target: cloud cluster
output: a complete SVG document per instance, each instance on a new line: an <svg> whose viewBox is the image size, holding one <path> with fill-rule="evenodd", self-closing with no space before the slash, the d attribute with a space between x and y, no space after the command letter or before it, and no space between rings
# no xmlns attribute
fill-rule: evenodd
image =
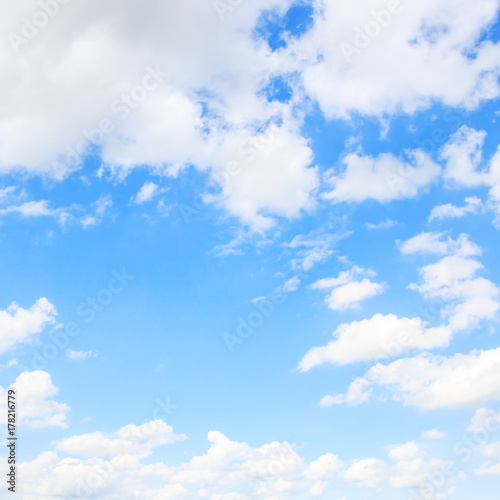
<svg viewBox="0 0 500 500"><path fill-rule="evenodd" d="M3 98L0 108L0 173L22 172L62 179L81 168L89 156L100 159L99 175L123 178L133 169L146 167L155 174L175 177L193 165L220 191L205 198L258 232L274 226L276 217L294 218L315 206L319 180L312 151L301 127L310 99L317 101L325 116L348 118L354 113L382 117L401 111L410 113L439 101L448 106L471 108L498 95L499 45L481 37L497 17L498 0L461 0L452 6L445 0L412 3L393 1L385 6L374 0L362 0L354 10L348 1L311 1L312 21L301 37L279 32L284 47L273 51L259 29L267 12L279 19L293 4L292 0L261 0L233 3L198 0L189 4L154 0L138 7L133 1L109 2L104 7L95 0L82 3L53 1L47 15L36 0L12 4L0 22L0 55L7 70L0 81ZM331 189L324 196L334 202L374 199L383 202L415 197L440 175L440 168L423 151L415 150L402 159L388 153L373 157L357 153L344 156L345 171L330 176ZM287 102L268 99L264 90L275 79L281 79L291 92ZM42 201L38 205L10 207L9 212L46 214L61 217L64 213ZM133 201L142 204L156 195L151 182ZM453 163L454 149L450 146L442 155ZM354 47L354 57L345 58L345 44ZM94 225L95 218L89 217L85 226ZM458 173L447 177L464 180ZM470 138L477 144L482 134Z"/></svg>
<svg viewBox="0 0 500 500"><path fill-rule="evenodd" d="M500 310L500 289L492 282L476 275L484 267L476 258L482 253L481 248L462 233L456 240L441 233L422 233L397 245L403 255L438 255L442 259L419 269L419 284L411 284L409 288L418 291L428 300L440 300L442 325L431 327L419 317L409 318L377 314L370 319L341 324L334 333L334 339L325 346L310 349L299 363L299 370L305 372L315 367L326 363L339 365L398 357L412 350L426 351L448 345L456 332L473 330L484 320L494 320ZM495 365L499 362L500 350L491 350L445 357L423 353L413 357L399 359L387 365L379 363L368 370L365 375L353 381L345 394L327 395L320 402L321 407L339 404L355 405L368 401L376 387L387 389L393 394L393 398L406 404L426 409L447 407L474 406L500 397L500 385L493 380ZM330 280L326 279L315 284L320 288L337 284L338 279Z"/></svg>
<svg viewBox="0 0 500 500"><path fill-rule="evenodd" d="M249 498L286 498L298 495L316 498L324 497L333 487L335 492L347 488L397 490L420 485L429 474L439 471L446 462L440 459L432 458L415 442L393 447L386 460L371 458L344 460L329 452L310 462L299 455L294 446L287 443L272 442L255 448L243 442L233 441L220 432L212 431L208 433L209 450L178 465L169 465L154 460L154 453L160 446L171 444L185 436L175 435L171 427L161 421L152 421L139 426L127 426L110 435L98 433L70 437L55 443L56 451L46 451L30 462L22 463L20 471L25 479L19 488L26 498L51 499L55 496L69 498L75 495L91 499L135 498L139 493L142 499L155 500L200 498L242 500ZM457 479L454 474L447 482L452 483Z"/></svg>

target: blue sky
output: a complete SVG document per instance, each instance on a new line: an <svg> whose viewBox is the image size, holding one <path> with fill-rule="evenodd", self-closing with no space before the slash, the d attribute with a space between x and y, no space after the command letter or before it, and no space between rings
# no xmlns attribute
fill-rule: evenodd
<svg viewBox="0 0 500 500"><path fill-rule="evenodd" d="M210 500L285 499L446 499L495 499L500 471L500 350L497 339L499 310L500 155L498 151L500 50L497 0L407 2L364 0L354 8L345 0L295 2L288 0L161 2L36 2L10 3L1 22L0 52L8 70L1 79L0 163L0 392L15 386L19 396L19 496L25 500L142 498L148 500L206 498Z"/></svg>

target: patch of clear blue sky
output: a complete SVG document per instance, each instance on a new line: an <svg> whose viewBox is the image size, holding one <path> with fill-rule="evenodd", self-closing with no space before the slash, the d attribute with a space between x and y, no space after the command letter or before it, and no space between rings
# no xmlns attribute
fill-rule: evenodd
<svg viewBox="0 0 500 500"><path fill-rule="evenodd" d="M118 184L91 175L100 165L99 158L89 158L82 172L86 174L91 184L80 182L78 173L60 184L36 179L2 178L3 186L21 183L33 199L49 199L53 208L77 203L87 207L103 194L112 193L114 219L105 218L101 226L84 230L74 225L61 229L52 218L20 219L16 216L3 216L0 231L8 236L0 242L0 306L2 310L14 300L26 308L44 295L57 307L60 322L78 321L83 333L69 345L73 350L98 350L100 358L80 363L67 360L61 352L47 367L60 391L57 399L71 405L70 434L99 430L111 432L132 422L138 424L152 415L156 399L168 397L180 407L168 420L177 432L189 434L189 440L158 451L170 464L185 460L184 452L201 454L207 448L206 432L217 429L235 440L247 441L256 446L282 439L304 445L302 452L310 459L331 451L345 459L369 456L386 457L380 447L416 439L422 431L432 428L466 428L471 410L423 412L394 403L371 403L361 408L337 407L322 409L315 405L326 393L344 392L353 376L363 375L366 364L343 367L322 367L302 375L292 370L310 347L325 344L339 323L368 318L377 313L415 316L426 302L406 286L417 279L416 267L431 260L401 257L394 241L411 237L421 231L439 227L425 222L433 206L442 202L462 203L465 192L444 190L439 184L416 199L384 204L370 201L356 206L321 203L317 211L295 222L280 221L281 235L274 244L261 248L247 247L243 256L216 258L213 247L228 242L239 222L208 205L186 223L177 207L167 218L157 215L154 203L139 207L128 203L148 177L146 170L138 170ZM486 151L492 154L499 123L492 122L498 103L489 103L479 111L466 113L437 106L410 116L402 114L392 118L386 138L378 120L354 116L352 123L325 119L317 109L306 118L304 129L321 171L332 168L339 172L347 138L359 134L362 149L371 156L390 151L397 156L425 141L436 127L442 128L447 139L463 124L489 130ZM337 255L304 278L303 283L256 333L231 355L221 337L236 330L239 316L244 318L255 309L250 300L269 293L281 283L275 273L288 271L292 253L281 245L299 234L322 228L329 232L346 228L354 233L338 244ZM386 294L366 303L361 311L333 312L323 304L325 293L307 288L317 279L335 276L349 266L339 262L337 256L346 256L355 264L375 269L379 280L389 284ZM266 38L273 50L283 46L283 32L299 37L311 23L311 11L305 6L297 5L284 17L265 15L256 33ZM124 268L136 278L89 326L76 313L77 306L106 286L113 270ZM163 195L167 203L192 206L197 195L205 189L206 178L190 168L177 179L153 179L170 190ZM464 231L485 248L497 249L498 234L489 220L472 217L445 225L455 237ZM69 432L52 428L42 433L25 428L25 459L29 459ZM467 352L474 347L491 347L494 341L482 330L476 336L458 336L449 350ZM483 256L490 280L500 281L500 269L493 249ZM391 217L399 225L384 231L366 231L365 222L376 223ZM287 99L287 82L277 79L268 98ZM13 354L25 366L33 357L32 347L22 347ZM10 383L16 369L1 372L2 386ZM90 415L91 422L79 422ZM437 149L430 154L437 160Z"/></svg>

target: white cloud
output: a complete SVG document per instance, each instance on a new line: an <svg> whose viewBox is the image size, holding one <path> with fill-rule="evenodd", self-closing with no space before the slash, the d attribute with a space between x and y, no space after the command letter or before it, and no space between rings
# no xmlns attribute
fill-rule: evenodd
<svg viewBox="0 0 500 500"><path fill-rule="evenodd" d="M13 205L0 210L0 215L17 214L24 218L33 217L55 217L61 225L64 225L67 220L71 217L71 212L74 207L66 208L53 209L49 207L49 202L45 200L40 201L31 201L23 203L20 205Z"/></svg>
<svg viewBox="0 0 500 500"><path fill-rule="evenodd" d="M330 309L342 311L351 308L357 308L362 301L378 295L384 292L383 286L366 278L360 281L356 280L357 275L374 277L375 273L371 270L367 270L354 266L351 270L343 272L336 278L330 278L322 279L311 285L311 289L325 289L334 288L327 297L325 301Z"/></svg>
<svg viewBox="0 0 500 500"><path fill-rule="evenodd" d="M498 95L499 47L488 40L477 42L496 17L498 6L497 0L461 0L452 4L444 0L426 0L414 3L399 2L393 17L387 12L388 4L370 0L360 0L355 6L347 0L324 2L317 0L314 27L290 47L289 51L296 60L303 61L302 78L306 92L315 99L328 117L336 118L358 113L379 116L400 111L411 113L440 100L445 106L474 108L483 100L492 99ZM375 21L373 15L384 8L390 20L385 28ZM371 21L372 31L378 27L379 34L374 36L359 35ZM345 48L344 44L350 44L356 53L349 57L344 56Z"/></svg>
<svg viewBox="0 0 500 500"><path fill-rule="evenodd" d="M329 396L323 405L344 404L359 404L368 400L375 387L390 389L394 400L403 402L407 406L414 406L426 410L445 408L478 407L491 399L500 399L500 382L496 374L500 356L500 348L495 350L475 351L469 354L456 354L450 357L436 356L422 354L415 357L399 359L388 365L377 364L362 377L352 383L347 395Z"/></svg>
<svg viewBox="0 0 500 500"><path fill-rule="evenodd" d="M428 220L431 222L436 219L441 220L448 218L459 218L464 217L469 214L475 214L484 208L483 204L481 199L475 196L465 198L465 206L460 207L450 204L439 205L433 208Z"/></svg>
<svg viewBox="0 0 500 500"><path fill-rule="evenodd" d="M186 439L186 435L178 435L174 433L173 429L161 420L155 420L144 424L140 426L132 425L125 426L112 434L106 434L99 432L70 437L57 443L58 450L68 454L98 458L112 457L120 455L132 455L141 458L149 456L154 448L181 440Z"/></svg>
<svg viewBox="0 0 500 500"><path fill-rule="evenodd" d="M301 283L301 281L299 277L298 276L294 276L286 281L282 287L283 292L286 293L292 292L296 291L299 287Z"/></svg>
<svg viewBox="0 0 500 500"><path fill-rule="evenodd" d="M159 188L159 186L153 182L148 181L142 186L136 196L132 198L131 202L132 201L137 204L140 205L150 201L163 192L163 190Z"/></svg>
<svg viewBox="0 0 500 500"><path fill-rule="evenodd" d="M365 225L368 230L369 230L390 229L398 224L397 222L391 219L387 219L385 220L375 224L371 223L366 223Z"/></svg>
<svg viewBox="0 0 500 500"><path fill-rule="evenodd" d="M20 422L29 427L38 428L44 428L53 426L67 428L66 415L71 409L66 404L57 402L51 399L58 394L59 390L53 383L49 374L42 371L35 371L33 372L24 372L19 375L16 380L11 386L16 390L19 411L18 416ZM2 417L4 424L6 420L6 412L7 390L0 387L0 390Z"/></svg>
<svg viewBox="0 0 500 500"><path fill-rule="evenodd" d="M394 315L385 315L377 314L370 319L341 324L333 334L335 339L323 347L316 347L309 350L299 364L299 369L304 372L322 364L329 363L343 365L356 362L388 358L415 349L427 349L448 346L452 333L447 327L440 327L428 328L426 323L419 318L399 318Z"/></svg>
<svg viewBox="0 0 500 500"><path fill-rule="evenodd" d="M12 75L22 71L25 76L14 89L9 79L0 80L0 89L6 97L0 116L0 142L7 145L0 154L0 172L25 171L61 179L81 167L86 154L98 155L103 162L98 175L123 178L134 168L146 168L159 175L177 176L190 165L207 174L219 192L206 196L206 201L214 202L257 232L273 227L276 217L296 218L305 210L313 210L319 181L308 142L300 133L301 120L291 110L294 105L268 101L261 91L278 72L283 71L280 54L273 54L264 40L256 41L254 30L263 10L286 11L291 0L258 0L240 5L221 22L212 2L200 0L188 6L182 3L165 4L156 0L137 13L137 5L129 1L122 3L118 13L95 2L66 5L50 23L50 29L14 50L5 42L0 48L2 59ZM29 17L40 8L33 0L9 11L0 24L4 40L22 26L23 16ZM159 190L147 183L134 201L141 203L151 199ZM34 137L29 148L25 147L25 136ZM94 223L91 215L84 222L86 227ZM103 28L110 23L116 28L111 30ZM137 27L132 33L129 28L132 23ZM273 128L270 123L281 124Z"/></svg>
<svg viewBox="0 0 500 500"><path fill-rule="evenodd" d="M291 264L293 268L303 272L308 272L316 266L325 262L335 253L335 249L340 241L352 234L344 229L335 233L326 231L315 230L306 235L296 235L290 243L285 244L285 246L297 252L296 256L292 259Z"/></svg>
<svg viewBox="0 0 500 500"><path fill-rule="evenodd" d="M498 424L500 424L500 412L495 412L494 410L483 408L479 408L471 419L471 423L467 429L468 431L473 432L480 432L485 431L491 432L493 428L498 430Z"/></svg>
<svg viewBox="0 0 500 500"><path fill-rule="evenodd" d="M40 8L35 0L30 0L11 8L0 24L3 40L0 54L9 74L25 74L15 87L6 75L0 82L0 89L5 97L0 115L1 170L22 169L61 177L80 166L80 151L98 149L107 168L128 170L145 164L174 175L188 164L206 165L225 130L248 128L250 124L265 124L270 117L290 115L288 105L267 102L260 92L272 77L297 72L306 92L296 87L293 101L300 103L302 95L314 97L328 116L346 116L353 111L376 116L401 111L412 112L439 99L444 105L474 107L476 100L493 98L499 91L494 81L498 71L498 47L488 40L475 44L495 17L498 6L496 0L461 0L452 7L444 0L405 4L401 14L349 64L342 54L341 43L353 41L356 27L362 29L380 7L375 0L363 0L354 10L347 0L329 3L313 2L315 22L310 30L298 40L291 39L287 49L272 53L265 42L255 40L255 28L264 9L283 13L292 3L288 0L258 0L228 7L221 23L213 3L197 0L193 4L152 2L139 11L132 1L123 2L118 13L110 6L103 9L96 1L60 6L59 13L32 39L9 43L23 28L23 17L31 18ZM30 148L25 148L25 136L33 137Z"/></svg>
<svg viewBox="0 0 500 500"><path fill-rule="evenodd" d="M447 433L443 431L440 431L436 429L431 429L431 430L423 432L421 435L422 439L431 440L436 440L441 439L446 436Z"/></svg>
<svg viewBox="0 0 500 500"><path fill-rule="evenodd" d="M333 186L333 190L323 195L327 199L335 203L346 202L361 202L372 199L382 203L416 197L422 189L430 185L440 175L441 169L437 164L433 162L427 154L419 150L408 152L410 162L405 162L388 153L382 154L377 157L364 156L359 153L351 153L344 157L343 162L345 166L345 170L337 174L330 175L327 182Z"/></svg>
<svg viewBox="0 0 500 500"><path fill-rule="evenodd" d="M66 355L68 359L75 360L83 360L99 356L93 351L87 351L79 350L81 351L76 351L69 349L66 350Z"/></svg>
<svg viewBox="0 0 500 500"><path fill-rule="evenodd" d="M352 492L354 488L371 489L378 488L381 493L422 484L430 474L440 470L446 462L437 458L429 458L416 443L407 443L389 452L389 461L372 458L353 459L347 462L332 453L327 453L312 461L308 462L296 452L293 446L285 442L274 442L257 447L253 447L244 442L232 441L220 432L212 431L208 433L209 448L206 453L172 465L157 460L153 454L159 448L184 437L173 433L173 429L161 421L152 421L139 426L129 425L109 435L101 432L70 437L55 443L56 450L68 458L60 458L56 452L47 451L30 462L20 464L20 472L25 478L20 488L23 494L34 498L84 496L91 499L126 498L138 496L147 500L163 500L173 498L184 500L195 498L225 499L266 498L270 499L318 497L339 498L342 490L347 489Z"/></svg>
<svg viewBox="0 0 500 500"><path fill-rule="evenodd" d="M30 201L17 205L12 205L0 210L0 215L17 214L23 218L36 217L54 217L61 226L65 226L68 222L75 221L81 225L85 229L91 226L99 225L113 204L110 194L103 195L97 200L91 204L92 211L83 215L80 214L86 210L80 205L74 204L68 207L50 208L50 204L47 200L35 201Z"/></svg>
<svg viewBox="0 0 500 500"><path fill-rule="evenodd" d="M90 205L93 209L93 213L90 213L80 218L79 222L85 230L86 229L92 226L96 226L100 224L113 205L111 195L107 194L108 195L103 195L95 202Z"/></svg>
<svg viewBox="0 0 500 500"><path fill-rule="evenodd" d="M373 489L378 487L386 480L389 473L389 465L384 461L371 458L361 460L355 463L344 472L342 476L343 479L351 484L365 488Z"/></svg>
<svg viewBox="0 0 500 500"><path fill-rule="evenodd" d="M488 208L493 208L497 214L495 225L499 228L500 212L500 146L489 161L483 160L483 146L487 134L483 131L478 131L467 126L463 126L452 136L447 144L443 147L441 155L446 162L445 177L449 180L451 187L478 187L482 186L489 187L489 201Z"/></svg>
<svg viewBox="0 0 500 500"><path fill-rule="evenodd" d="M467 187L475 187L487 185L488 180L487 172L478 172L478 169L482 162L482 148L487 133L483 131L477 131L465 125L454 134L441 150L441 158L446 161L446 167L444 173L444 177L452 186Z"/></svg>
<svg viewBox="0 0 500 500"><path fill-rule="evenodd" d="M343 463L338 456L329 453L322 456L315 461L311 462L308 468L305 473L305 476L310 479L316 481L327 479L329 478L342 467Z"/></svg>
<svg viewBox="0 0 500 500"><path fill-rule="evenodd" d="M59 176L79 166L79 152L90 146L90 138L99 144L105 164L113 167L130 168L135 165L171 166L178 168L208 151L203 139L202 102L209 102L212 129L227 123L234 126L269 117L265 99L257 95L272 68L269 52L263 44L255 46L252 31L263 8L284 7L289 3L283 0L258 1L240 6L221 23L212 3L200 0L189 6L182 3L166 4L156 1L138 10L134 2L123 2L118 14L113 7L96 9L98 2L64 5L43 32L14 50L7 41L9 33L20 33L24 16L31 18L40 8L35 0L31 0L12 9L2 19L0 30L5 41L1 48L2 59L11 72L30 69L15 88L6 77L0 83L0 87L6 98L2 109L0 127L2 143L9 145L2 149L0 164L4 171L18 167ZM34 138L29 149L24 146L26 134ZM206 90L204 97L196 96L199 90ZM24 96L24 100L14 99L18 92ZM103 28L111 22L116 29ZM137 27L133 32L129 28L131 22ZM59 169L52 164L56 159L60 164Z"/></svg>
<svg viewBox="0 0 500 500"><path fill-rule="evenodd" d="M4 353L14 348L20 344L31 344L46 327L55 323L57 314L55 307L45 298L40 298L30 309L24 309L14 302L5 310L0 310L0 329L2 333L0 337L0 353Z"/></svg>
<svg viewBox="0 0 500 500"><path fill-rule="evenodd" d="M398 461L410 461L418 458L425 454L418 444L419 443L414 442L410 442L403 445L398 446L392 449L389 453L389 458Z"/></svg>
<svg viewBox="0 0 500 500"><path fill-rule="evenodd" d="M471 242L468 235L462 234L455 240L449 237L444 241L442 240L444 233L432 233L424 232L406 241L398 241L398 245L401 252L406 255L420 253L436 254L441 255L452 254L466 257L468 256L481 255L481 249L475 243Z"/></svg>
<svg viewBox="0 0 500 500"><path fill-rule="evenodd" d="M16 191L17 187L13 186L7 186L9 187L1 188L0 191L0 202L4 202L10 198L12 194Z"/></svg>
<svg viewBox="0 0 500 500"><path fill-rule="evenodd" d="M384 292L384 287L368 279L364 279L361 281L354 281L345 285L335 288L327 298L326 301L330 309L342 311L351 308L358 308L360 302L376 296Z"/></svg>
<svg viewBox="0 0 500 500"><path fill-rule="evenodd" d="M312 210L315 206L315 192L320 185L316 169L311 167L313 154L306 141L294 132L283 126L271 127L259 134L239 133L229 134L219 146L212 170L212 181L222 189L219 194L206 195L205 200L224 207L229 213L238 217L244 223L260 233L272 227L275 221L272 215L295 219L305 210Z"/></svg>
<svg viewBox="0 0 500 500"><path fill-rule="evenodd" d="M427 298L438 299L443 301L441 316L449 319L449 327L454 331L467 329L477 326L482 319L494 319L500 309L500 288L490 281L480 277L476 277L477 272L483 269L483 265L471 256L481 255L481 249L468 239L468 235L461 235L456 241L450 238L446 241L442 241L440 234L423 233L401 244L400 248L403 253L425 252L442 254L451 253L437 262L423 267L419 270L420 284L411 284L410 288L418 291Z"/></svg>
<svg viewBox="0 0 500 500"><path fill-rule="evenodd" d="M374 0L363 0L355 9L345 0L326 4L314 0L314 22L310 30L298 39L286 36L289 47L272 53L266 41L255 38L255 29L265 10L283 14L292 4L291 0L256 0L229 7L221 22L213 3L199 0L189 4L153 1L139 10L131 0L122 2L118 13L110 6L103 8L96 0L60 6L59 13L32 39L13 41L27 19L41 8L32 0L14 6L0 22L3 42L0 53L7 75L24 74L14 87L8 75L0 79L0 90L4 98L0 113L0 172L22 171L61 179L80 168L85 155L98 156L102 164L98 175L126 176L133 168L147 168L155 174L177 176L190 165L205 173L218 191L205 197L257 232L267 231L279 217L293 219L314 208L319 182L310 147L300 128L309 98L316 99L327 116L346 117L353 112L386 117L392 113L411 112L436 102L473 109L478 102L498 95L499 47L487 39L477 42L496 16L497 0L461 0L452 7L444 0L407 5L388 27L349 63L342 54L341 43L351 42L357 27L363 28L380 5ZM376 158L355 154L345 156L346 171L331 178L333 189L327 196L335 202L373 199L383 202L416 196L439 176L440 168L418 149L405 161L385 153ZM269 102L261 90L277 75L290 80L293 95L289 103ZM15 209L41 213L56 210L42 205ZM98 223L99 218L88 214L81 222L86 228ZM146 189L135 201L155 195ZM269 138L270 122L279 124ZM31 137L30 148L25 147L27 136Z"/></svg>

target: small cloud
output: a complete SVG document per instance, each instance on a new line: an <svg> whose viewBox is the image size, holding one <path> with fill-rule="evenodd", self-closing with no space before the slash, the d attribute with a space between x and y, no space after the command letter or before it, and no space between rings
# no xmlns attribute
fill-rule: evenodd
<svg viewBox="0 0 500 500"><path fill-rule="evenodd" d="M140 189L136 196L131 198L131 202L132 202L138 205L141 205L152 200L157 196L166 191L153 182L146 182Z"/></svg>
<svg viewBox="0 0 500 500"><path fill-rule="evenodd" d="M158 373L159 373L165 369L165 365L164 364L160 364L155 368L155 372Z"/></svg>
<svg viewBox="0 0 500 500"><path fill-rule="evenodd" d="M282 288L282 289L284 293L295 292L299 287L301 283L301 281L299 277L295 276L286 281Z"/></svg>
<svg viewBox="0 0 500 500"><path fill-rule="evenodd" d="M95 202L91 204L94 210L94 213L91 213L84 216L79 221L83 228L86 229L89 227L96 226L100 224L104 218L107 212L112 208L113 204L112 200L111 195L107 194L108 195L103 195Z"/></svg>
<svg viewBox="0 0 500 500"><path fill-rule="evenodd" d="M370 223L366 223L365 225L368 230L372 230L387 229L391 228L398 224L399 223L391 219L387 219L387 220L374 224Z"/></svg>
<svg viewBox="0 0 500 500"><path fill-rule="evenodd" d="M75 360L85 360L94 357L98 357L98 353L96 353L93 351L76 351L69 349L66 352L66 356L68 359Z"/></svg>
<svg viewBox="0 0 500 500"><path fill-rule="evenodd" d="M167 205L164 198L163 198L158 202L157 207L157 211L160 215L165 216L169 216L172 212L175 207L175 204L171 204Z"/></svg>
<svg viewBox="0 0 500 500"><path fill-rule="evenodd" d="M0 369L5 369L13 367L18 365L17 359L13 358L15 359L10 360L6 365L0 365Z"/></svg>
<svg viewBox="0 0 500 500"><path fill-rule="evenodd" d="M431 429L433 430L426 431L421 434L421 438L424 439L435 440L443 438L448 433L440 431L436 429Z"/></svg>
<svg viewBox="0 0 500 500"><path fill-rule="evenodd" d="M266 297L264 296L259 297L255 298L250 301L252 303L257 303L261 301L266 299Z"/></svg>

